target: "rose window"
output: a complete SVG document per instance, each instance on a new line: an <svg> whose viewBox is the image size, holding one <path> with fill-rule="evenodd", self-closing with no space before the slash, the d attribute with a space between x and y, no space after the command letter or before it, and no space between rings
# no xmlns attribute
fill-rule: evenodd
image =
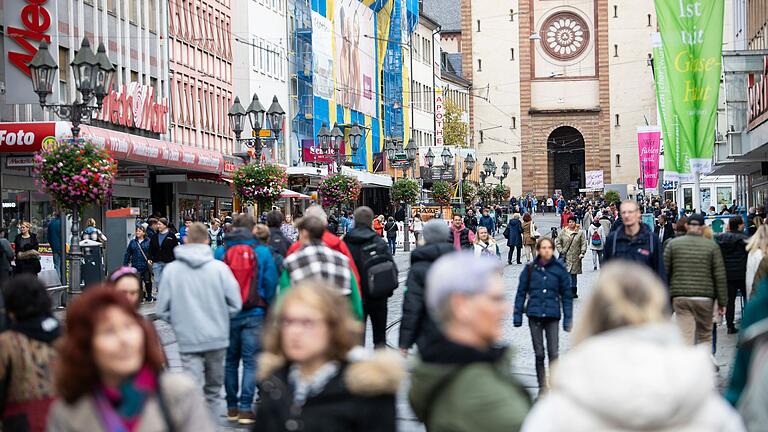
<svg viewBox="0 0 768 432"><path fill-rule="evenodd" d="M585 22L580 16L570 12L560 12L547 19L542 29L542 44L546 52L551 56L560 60L568 60L576 57L582 53L587 47L589 40L589 31Z"/></svg>

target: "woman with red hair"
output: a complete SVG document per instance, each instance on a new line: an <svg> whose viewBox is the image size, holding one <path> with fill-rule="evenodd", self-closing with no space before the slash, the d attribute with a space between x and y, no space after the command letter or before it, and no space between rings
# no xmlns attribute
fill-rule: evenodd
<svg viewBox="0 0 768 432"><path fill-rule="evenodd" d="M155 332L150 329L151 324L142 318L123 294L107 287L89 289L72 303L67 313L66 328L55 376L56 391L61 399L52 406L48 419L48 430L52 432L87 431L101 432L166 431L215 431L204 401L196 385L184 375L170 373L163 371L164 355Z"/></svg>

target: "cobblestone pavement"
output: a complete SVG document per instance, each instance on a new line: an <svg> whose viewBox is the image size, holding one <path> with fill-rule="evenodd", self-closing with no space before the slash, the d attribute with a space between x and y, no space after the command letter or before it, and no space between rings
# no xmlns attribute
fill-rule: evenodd
<svg viewBox="0 0 768 432"><path fill-rule="evenodd" d="M515 351L514 371L525 387L535 396L537 392L535 374L534 357L527 320L521 328L514 328L511 314L504 323L503 341L509 344ZM401 314L405 281L410 263L410 254L399 251L395 257L400 273L401 286L390 299L388 320L389 326L387 334L388 344L393 347L397 346L398 331ZM737 339L735 335L727 335L722 325L718 327L718 351L715 357L721 367L718 376L720 388L724 386L729 376ZM579 298L574 301L574 323L578 320L583 305L590 295L599 271L593 271L591 255L588 251L583 264L584 274L579 275L578 284ZM403 432L421 432L425 430L415 418L408 405L407 398L408 383L405 384L398 398L398 410L399 430ZM167 324L161 321L154 321L164 345L171 368L180 370L179 356L173 331ZM505 267L503 276L509 301L514 301L520 274L524 265L512 265ZM559 226L558 218L551 214L535 216L538 231L549 234L551 227ZM560 331L560 354L567 352L570 342L570 334ZM227 423L224 418L220 417L221 431L241 430ZM505 262L508 249L502 236L497 237ZM366 332L366 347L372 347L370 324ZM224 412L223 401L220 410L222 417ZM737 310L737 321L741 312Z"/></svg>

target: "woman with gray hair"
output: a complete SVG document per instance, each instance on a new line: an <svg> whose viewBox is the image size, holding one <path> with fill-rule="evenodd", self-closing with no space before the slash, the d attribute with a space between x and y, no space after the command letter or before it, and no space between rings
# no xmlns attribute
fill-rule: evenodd
<svg viewBox="0 0 768 432"><path fill-rule="evenodd" d="M741 419L717 392L708 351L685 345L678 329L669 320L667 292L661 280L645 266L629 262L614 262L602 268L593 292L574 328L575 346L560 359L552 376L550 392L538 402L526 420L522 430L534 432L564 431L579 432L610 430L614 431L739 432L744 430Z"/></svg>
<svg viewBox="0 0 768 432"><path fill-rule="evenodd" d="M439 337L420 352L421 358L413 370L409 399L415 414L430 432L504 432L518 430L531 406L528 394L511 374L512 353L509 349L498 345L502 335L502 324L509 310L501 275L501 263L494 258L476 257L470 251L448 254L435 262L427 277L426 302L429 313L442 332Z"/></svg>

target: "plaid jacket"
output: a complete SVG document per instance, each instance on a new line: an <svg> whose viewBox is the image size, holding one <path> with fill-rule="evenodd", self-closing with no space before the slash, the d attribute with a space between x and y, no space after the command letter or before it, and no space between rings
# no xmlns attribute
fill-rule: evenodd
<svg viewBox="0 0 768 432"><path fill-rule="evenodd" d="M288 256L283 262L284 266L290 277L291 285L313 278L319 279L329 283L340 291L341 295L350 295L352 288L349 259L342 254L331 249L321 243L304 245L300 250Z"/></svg>

